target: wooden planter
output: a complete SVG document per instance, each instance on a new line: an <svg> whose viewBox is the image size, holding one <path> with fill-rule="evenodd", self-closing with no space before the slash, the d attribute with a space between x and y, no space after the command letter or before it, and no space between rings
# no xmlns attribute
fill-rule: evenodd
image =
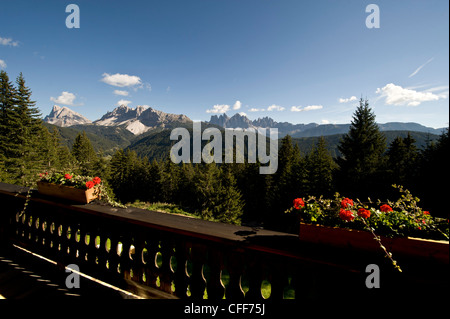
<svg viewBox="0 0 450 319"><path fill-rule="evenodd" d="M38 192L45 195L52 196L69 200L81 203L88 203L95 199L99 197L99 188L92 188L87 190L79 189L70 186L60 185L44 182L37 182Z"/></svg>
<svg viewBox="0 0 450 319"><path fill-rule="evenodd" d="M299 236L300 240L306 242L356 250L373 251L382 251L379 244L370 232L347 229L300 223L300 232ZM381 236L381 241L388 251L392 253L394 256L398 255L421 258L428 258L442 263L449 264L449 241L440 241L409 237L401 238L389 238Z"/></svg>

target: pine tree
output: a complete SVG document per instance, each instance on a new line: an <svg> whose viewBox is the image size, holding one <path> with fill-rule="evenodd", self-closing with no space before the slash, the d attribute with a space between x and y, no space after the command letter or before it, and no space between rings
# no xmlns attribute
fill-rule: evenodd
<svg viewBox="0 0 450 319"><path fill-rule="evenodd" d="M118 150L111 159L110 164L110 168L111 174L108 182L118 199L125 203L134 201L138 198L137 193L142 186L138 178L138 174L140 163L135 151L125 150Z"/></svg>
<svg viewBox="0 0 450 319"><path fill-rule="evenodd" d="M219 204L219 196L218 196L220 185L220 180L219 176L220 172L216 164L213 162L200 166L201 165L196 166L196 174L194 180L194 187L196 203L195 207L200 216L204 219L213 219L216 213L216 208Z"/></svg>
<svg viewBox="0 0 450 319"><path fill-rule="evenodd" d="M306 192L305 187L305 170L304 161L300 154L298 146L293 146L292 139L288 134L281 141L278 156L278 168L276 173L268 176L268 184L266 197L268 202L267 207L268 211L265 223L270 225L274 229L282 230L286 231L286 229L280 228L290 223L286 219L285 210L292 206L293 199Z"/></svg>
<svg viewBox="0 0 450 319"><path fill-rule="evenodd" d="M392 141L386 154L388 158L387 163L387 169L391 176L391 183L405 186L409 188L416 171L416 167L419 153L415 144L415 140L411 136L409 132L407 138L397 137Z"/></svg>
<svg viewBox="0 0 450 319"><path fill-rule="evenodd" d="M1 70L0 73L0 160L2 171L2 180L8 182L16 182L15 176L16 174L15 169L18 165L17 161L20 156L20 152L18 145L17 135L15 131L19 126L19 121L16 110L15 99L16 92L5 71Z"/></svg>
<svg viewBox="0 0 450 319"><path fill-rule="evenodd" d="M220 173L220 185L218 189L218 205L214 208L215 210L214 217L220 221L226 223L237 224L241 224L241 218L243 211L244 203L242 199L242 195L237 186L236 180L233 174L231 164L225 164L221 166Z"/></svg>
<svg viewBox="0 0 450 319"><path fill-rule="evenodd" d="M162 201L169 203L177 203L180 201L177 197L178 192L179 174L179 169L177 165L173 163L169 156L162 164L161 169L160 182L161 188L160 193L161 191L161 197Z"/></svg>
<svg viewBox="0 0 450 319"><path fill-rule="evenodd" d="M308 181L309 179L309 189L308 193L311 195L318 196L322 195L327 196L331 196L334 189L333 178L333 173L337 166L329 152L326 147L326 140L321 136L316 146L311 152L307 158L307 163L309 174Z"/></svg>
<svg viewBox="0 0 450 319"><path fill-rule="evenodd" d="M98 159L90 140L86 134L84 130L83 132L78 134L75 139L74 143L72 147L72 154L74 158L77 162L79 166L80 173L83 175L94 175L94 166Z"/></svg>
<svg viewBox="0 0 450 319"><path fill-rule="evenodd" d="M47 141L48 131L42 124L40 111L35 106L35 101L31 101L31 90L27 87L22 72L16 79L17 86L16 93L16 110L19 123L17 130L17 138L18 146L20 151L21 177L24 180L34 179L35 175L45 169L46 165L46 161L45 156L50 146Z"/></svg>
<svg viewBox="0 0 450 319"><path fill-rule="evenodd" d="M339 179L340 189L344 192L349 192L356 196L367 197L370 192L375 192L380 189L380 185L382 181L382 170L384 158L383 156L386 146L386 139L380 131L375 119L375 115L370 108L368 101L361 99L360 105L356 110L353 117L349 131L342 139L338 147L342 157L337 158L340 169Z"/></svg>
<svg viewBox="0 0 450 319"><path fill-rule="evenodd" d="M425 210L429 210L432 215L447 218L449 218L448 204L447 200L448 192L448 188L445 186L450 176L450 171L447 158L448 158L449 142L449 129L447 128L440 136L437 141L428 143L425 149L420 152L418 163L418 173L414 185L414 190L417 190L417 195L421 200L422 206Z"/></svg>

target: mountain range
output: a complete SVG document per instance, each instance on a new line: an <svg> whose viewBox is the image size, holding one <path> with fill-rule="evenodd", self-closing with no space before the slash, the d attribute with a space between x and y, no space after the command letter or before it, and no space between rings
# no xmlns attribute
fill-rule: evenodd
<svg viewBox="0 0 450 319"><path fill-rule="evenodd" d="M105 113L99 120L92 121L80 114L66 107L60 107L55 105L48 116L44 117L44 122L56 125L62 127L68 127L76 125L114 126L123 127L135 135L140 135L146 132L156 129L173 128L179 125L184 126L192 124L192 120L184 114L172 114L157 110L150 107L142 106L138 106L134 109L124 105L117 106L113 111ZM246 116L238 113L230 117L226 114L211 116L210 121L204 123L225 128L278 128L279 138L288 134L294 137L303 137L322 136L347 133L349 128L350 124L319 124L315 123L303 124L294 124L287 122L277 122L269 117L258 118L257 120L251 120ZM436 129L424 126L417 123L389 122L384 124L378 124L381 131L396 131L401 130L422 132L440 135L443 129Z"/></svg>
<svg viewBox="0 0 450 319"><path fill-rule="evenodd" d="M319 124L315 123L303 124L294 124L287 122L277 122L268 117L259 118L256 120L251 121L244 115L238 113L229 118L226 114L217 116L213 115L208 123L218 125L224 128L278 128L279 137L282 137L288 134L293 137L305 137L324 136L338 134L344 134L348 132L350 124ZM409 131L422 132L439 135L445 129L436 129L412 122L389 122L384 124L378 124L381 131Z"/></svg>
<svg viewBox="0 0 450 319"><path fill-rule="evenodd" d="M64 144L71 147L76 136L80 131L85 131L92 143L96 151L102 151L104 155L112 155L118 149L129 149L134 150L141 156L146 156L150 159L162 159L170 150L171 145L170 134L172 128L183 127L192 130L192 121L187 115L166 113L149 107L139 106L133 109L122 105L103 115L100 119L92 121L80 114L66 107L60 107L55 105L49 114L44 118L44 122L47 127L58 130ZM293 138L293 142L298 144L302 153L306 154L313 148L320 136L324 136L332 156L339 156L337 146L343 134L348 132L350 124L319 124L315 123L301 124L294 124L287 122L277 122L268 116L253 121L241 114L236 114L231 117L225 114L211 116L210 121L202 123L203 128L207 127L230 128L277 128L279 139L288 134ZM397 136L405 137L409 131L416 142L417 147L421 148L425 146L427 142L437 139L444 129L435 129L416 123L391 122L378 125L386 136L388 145Z"/></svg>

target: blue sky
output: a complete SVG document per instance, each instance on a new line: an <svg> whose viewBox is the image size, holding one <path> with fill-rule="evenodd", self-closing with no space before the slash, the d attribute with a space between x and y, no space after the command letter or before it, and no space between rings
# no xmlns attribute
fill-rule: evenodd
<svg viewBox="0 0 450 319"><path fill-rule="evenodd" d="M339 1L261 0L229 0L69 1L0 1L0 68L6 70L12 80L22 71L43 115L47 115L54 104L68 107L95 121L122 102L129 106L146 105L170 113L182 113L195 120L208 120L213 114L244 112L251 120L268 115L276 120L297 123L349 123L360 97L367 98L380 123L395 121L416 122L435 128L449 126L449 9L447 0L413 1L343 0ZM72 3L78 5L80 12L80 28L66 28L66 6ZM366 6L372 3L379 5L380 28L366 28Z"/></svg>

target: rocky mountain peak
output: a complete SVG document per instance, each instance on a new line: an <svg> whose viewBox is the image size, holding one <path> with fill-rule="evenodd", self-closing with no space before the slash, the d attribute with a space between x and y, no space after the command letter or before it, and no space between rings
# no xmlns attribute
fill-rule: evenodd
<svg viewBox="0 0 450 319"><path fill-rule="evenodd" d="M82 115L66 107L61 107L57 105L54 105L49 115L44 118L44 122L45 122L59 126L64 127L80 124L88 124L93 122Z"/></svg>

